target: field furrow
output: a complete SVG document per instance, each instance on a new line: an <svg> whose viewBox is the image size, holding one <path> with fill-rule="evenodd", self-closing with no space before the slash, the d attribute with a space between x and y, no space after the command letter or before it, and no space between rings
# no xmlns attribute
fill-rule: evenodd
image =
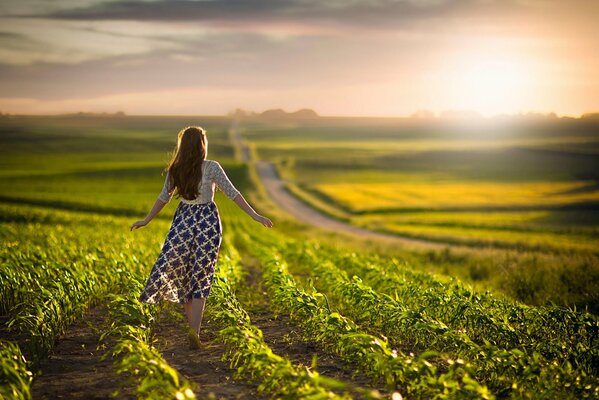
<svg viewBox="0 0 599 400"><path fill-rule="evenodd" d="M114 342L110 340L100 344L100 335L109 328L108 311L102 304L90 308L81 318L76 320L58 340L58 344L54 348L49 356L41 361L39 367L40 373L33 383L31 390L34 399L45 399L52 400L60 398L79 399L89 399L91 391L96 398L109 398L114 395L123 399L135 399L134 389L124 377L116 374L113 364L114 360L110 357L103 358L104 354L114 346Z"/></svg>

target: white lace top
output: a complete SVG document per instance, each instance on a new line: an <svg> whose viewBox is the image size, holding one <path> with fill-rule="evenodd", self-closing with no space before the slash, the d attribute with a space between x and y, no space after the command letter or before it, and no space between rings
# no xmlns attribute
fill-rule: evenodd
<svg viewBox="0 0 599 400"><path fill-rule="evenodd" d="M202 164L202 178L199 187L199 196L192 200L187 200L181 197L181 202L189 204L200 204L209 203L214 200L215 187L221 190L229 199L233 199L240 193L229 180L221 165L216 160L204 160ZM172 199L174 192L169 196L169 192L173 184L170 180L170 174L167 172L162 190L158 197L162 202L167 203Z"/></svg>

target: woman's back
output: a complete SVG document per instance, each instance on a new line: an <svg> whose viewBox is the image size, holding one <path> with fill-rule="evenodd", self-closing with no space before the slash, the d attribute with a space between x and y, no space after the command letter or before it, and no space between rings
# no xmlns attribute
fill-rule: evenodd
<svg viewBox="0 0 599 400"><path fill-rule="evenodd" d="M181 197L181 202L189 204L203 204L212 202L214 199L215 188L220 189L229 199L233 199L240 193L229 180L221 165L217 161L207 159L202 162L202 178L199 184L199 194L194 200L188 200ZM163 202L167 203L171 200L173 193L169 194L173 186L173 183L170 178L170 174L167 172L162 190L158 198Z"/></svg>

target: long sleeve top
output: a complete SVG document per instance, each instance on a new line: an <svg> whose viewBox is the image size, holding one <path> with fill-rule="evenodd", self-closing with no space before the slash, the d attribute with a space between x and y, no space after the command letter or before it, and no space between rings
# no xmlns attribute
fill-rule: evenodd
<svg viewBox="0 0 599 400"><path fill-rule="evenodd" d="M199 187L199 193L197 198L189 201L181 197L181 202L189 204L201 204L208 203L214 200L215 189L217 188L223 192L229 199L233 199L240 193L230 181L222 167L216 160L204 160L202 164L202 178ZM170 174L167 172L162 190L158 197L158 199L165 203L169 203L173 196L173 193L169 194L174 184L170 178Z"/></svg>

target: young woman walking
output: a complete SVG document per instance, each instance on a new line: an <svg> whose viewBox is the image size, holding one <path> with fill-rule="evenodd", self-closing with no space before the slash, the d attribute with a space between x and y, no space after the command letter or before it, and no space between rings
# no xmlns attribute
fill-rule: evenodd
<svg viewBox="0 0 599 400"><path fill-rule="evenodd" d="M190 345L197 348L200 344L199 336L205 303L210 291L213 277L222 240L222 232L220 216L214 200L215 187L219 189L230 199L255 220L270 229L273 225L271 220L255 212L230 181L218 161L206 159L208 146L205 129L194 126L185 128L179 132L176 148L168 167L163 188L154 205L144 220L134 222L129 229L133 230L147 225L163 208L172 198L175 192L181 200L176 210L160 254L151 271L139 300L148 303L154 303L163 300L184 304L187 317L190 327L189 333Z"/></svg>

